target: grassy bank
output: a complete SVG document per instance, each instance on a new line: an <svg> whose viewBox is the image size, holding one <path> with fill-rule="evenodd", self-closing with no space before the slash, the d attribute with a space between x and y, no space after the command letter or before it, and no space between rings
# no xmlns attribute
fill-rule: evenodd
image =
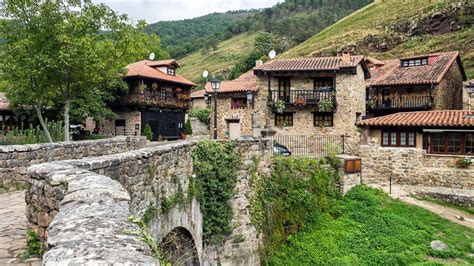
<svg viewBox="0 0 474 266"><path fill-rule="evenodd" d="M316 221L301 231L289 237L285 244L276 249L268 262L271 265L318 265L322 264L339 265L398 265L421 264L425 265L454 264L474 264L474 258L468 256L472 251L471 244L474 240L474 231L470 229L454 224L438 216L416 206L411 206L389 197L384 192L363 186L358 186L352 190L344 197L336 201L329 212L320 215ZM429 247L432 240L441 240L449 246L449 251L434 251Z"/></svg>

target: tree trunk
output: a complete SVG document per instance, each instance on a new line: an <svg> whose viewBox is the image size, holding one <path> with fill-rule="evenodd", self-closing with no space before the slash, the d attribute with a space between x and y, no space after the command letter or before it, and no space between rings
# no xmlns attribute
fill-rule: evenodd
<svg viewBox="0 0 474 266"><path fill-rule="evenodd" d="M70 101L68 98L66 101L65 99L64 112L64 141L68 141L70 140L69 129L70 128L69 123L69 117Z"/></svg>
<svg viewBox="0 0 474 266"><path fill-rule="evenodd" d="M53 143L53 140L50 134L49 129L48 129L46 124L42 116L40 104L36 102L35 107L38 118L40 122L40 124L44 131L46 135L47 139L49 143Z"/></svg>

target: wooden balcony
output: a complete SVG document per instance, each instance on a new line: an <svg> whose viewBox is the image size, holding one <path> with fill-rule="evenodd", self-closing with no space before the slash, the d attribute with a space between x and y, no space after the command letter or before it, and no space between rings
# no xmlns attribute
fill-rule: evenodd
<svg viewBox="0 0 474 266"><path fill-rule="evenodd" d="M144 93L146 94L133 94L121 96L118 100L117 104L124 105L143 106L160 107L167 108L188 109L190 106L190 101L189 95L185 94L178 94L177 97L166 96L158 94L150 94Z"/></svg>
<svg viewBox="0 0 474 266"><path fill-rule="evenodd" d="M433 102L433 97L429 96L398 96L394 97L387 97L383 99L377 99L367 100L367 105L369 109L376 110L392 110L396 109L403 110L405 109L410 110L422 110L431 109Z"/></svg>
<svg viewBox="0 0 474 266"><path fill-rule="evenodd" d="M282 101L285 105L296 106L306 106L315 107L319 109L323 109L326 111L335 111L337 103L336 100L336 93L334 89L329 89L327 90L301 90L279 91L271 91L270 98L270 102L274 104L278 101Z"/></svg>

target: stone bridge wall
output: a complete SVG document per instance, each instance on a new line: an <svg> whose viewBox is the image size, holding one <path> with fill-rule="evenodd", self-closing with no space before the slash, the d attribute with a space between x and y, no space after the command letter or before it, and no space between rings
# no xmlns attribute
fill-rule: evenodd
<svg viewBox="0 0 474 266"><path fill-rule="evenodd" d="M27 181L28 175L26 170L28 166L35 164L54 161L72 159L78 159L89 156L98 156L124 152L131 150L142 148L146 145L146 139L142 137L129 137L122 136L109 139L67 142L21 145L4 145L0 146L0 192L11 191L16 189L25 187Z"/></svg>
<svg viewBox="0 0 474 266"><path fill-rule="evenodd" d="M464 189L470 189L474 188L474 166L465 169L455 167L454 162L461 157L427 155L423 150L416 148L403 148L381 147L378 143L370 143L365 145L361 145L361 153L363 168L363 180L366 182L388 182L391 175L392 182L400 184L429 186L432 187L442 187Z"/></svg>

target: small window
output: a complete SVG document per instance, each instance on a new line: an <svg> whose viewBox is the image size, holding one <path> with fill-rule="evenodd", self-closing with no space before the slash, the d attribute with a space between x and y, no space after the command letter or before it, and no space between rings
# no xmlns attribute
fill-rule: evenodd
<svg viewBox="0 0 474 266"><path fill-rule="evenodd" d="M416 145L416 133L412 131L384 130L382 130L382 146L401 147L415 147Z"/></svg>
<svg viewBox="0 0 474 266"><path fill-rule="evenodd" d="M465 138L465 154L473 154L474 152L474 133L466 133Z"/></svg>
<svg viewBox="0 0 474 266"><path fill-rule="evenodd" d="M445 143L444 134L442 133L435 133L433 134L432 135L431 142L432 148L432 152L437 153L444 153L445 151Z"/></svg>
<svg viewBox="0 0 474 266"><path fill-rule="evenodd" d="M316 127L333 127L333 113L314 113L314 118L313 125Z"/></svg>
<svg viewBox="0 0 474 266"><path fill-rule="evenodd" d="M284 113L282 114L275 114L275 126L284 127L294 126L293 125L293 113Z"/></svg>
<svg viewBox="0 0 474 266"><path fill-rule="evenodd" d="M428 64L428 60L425 56L424 58L408 59L402 60L401 63L402 67L408 67L417 66L426 65Z"/></svg>
<svg viewBox="0 0 474 266"><path fill-rule="evenodd" d="M115 120L115 126L118 127L124 127L126 123L127 122L123 119L119 119Z"/></svg>
<svg viewBox="0 0 474 266"><path fill-rule="evenodd" d="M334 85L332 77L321 77L317 78L314 78L314 90L332 90Z"/></svg>
<svg viewBox="0 0 474 266"><path fill-rule="evenodd" d="M461 153L461 134L459 133L448 133L447 136L447 147L448 153Z"/></svg>
<svg viewBox="0 0 474 266"><path fill-rule="evenodd" d="M175 76L176 72L175 74L175 69L170 67L167 68L167 73L168 75L172 75Z"/></svg>
<svg viewBox="0 0 474 266"><path fill-rule="evenodd" d="M231 109L243 109L247 107L247 99L245 98L232 98L231 101Z"/></svg>

